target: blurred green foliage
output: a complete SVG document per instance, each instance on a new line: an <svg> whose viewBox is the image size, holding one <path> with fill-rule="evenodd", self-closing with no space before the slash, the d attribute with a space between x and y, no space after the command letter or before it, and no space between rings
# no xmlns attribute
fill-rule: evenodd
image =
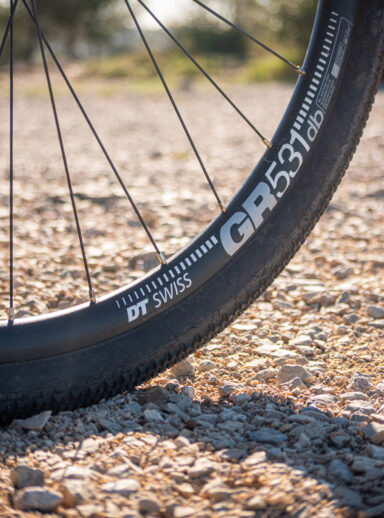
<svg viewBox="0 0 384 518"><path fill-rule="evenodd" d="M247 41L240 33L234 30L223 30L219 27L206 23L204 19L199 18L189 25L178 29L177 36L182 40L184 45L189 49L194 52L206 54L220 54L235 55L243 58L247 53Z"/></svg>
<svg viewBox="0 0 384 518"><path fill-rule="evenodd" d="M78 49L81 45L94 45L96 50L107 44L114 32L121 24L114 7L116 0L36 0L40 24L48 39L57 43L59 47L63 49L66 55L73 58L77 57ZM15 53L16 59L27 61L31 60L38 45L36 29L23 3L19 0L14 20L15 42ZM4 30L9 17L9 3L4 0L0 4L0 31ZM32 10L31 0L26 1Z"/></svg>
<svg viewBox="0 0 384 518"><path fill-rule="evenodd" d="M288 49L294 49L298 55L303 56L306 49L313 23L317 4L311 0L221 0L220 12L227 13L231 21L268 45ZM237 31L218 21L204 11L196 11L196 15L190 19L188 25L184 27L180 27L178 31L180 36L184 36L192 49L200 52L234 54L242 58L252 54L255 50L255 46L252 42Z"/></svg>
<svg viewBox="0 0 384 518"><path fill-rule="evenodd" d="M42 28L50 41L54 41L56 49L70 59L85 57L89 60L88 72L107 77L130 77L135 74L141 79L152 79L154 73L142 50L142 45L132 29L133 25L123 0L36 0ZM290 79L290 71L271 55L267 54L244 36L195 5L195 9L189 9L185 22L176 24L173 30L187 49L197 56L204 66L209 66L212 72L215 60L221 66L228 62L238 61L242 80ZM310 33L317 3L312 0L202 0L247 31L286 56L298 62L302 61ZM15 19L15 43L16 59L30 62L38 52L36 30L20 0ZM171 63L177 74L193 77L198 73L187 60L169 47L155 44L155 48L165 68ZM5 27L9 14L8 0L0 0L0 28ZM164 2L177 2L180 0L164 0ZM146 0L147 5L151 6L151 0ZM129 58L122 53L130 53ZM170 41L164 36L165 43Z"/></svg>

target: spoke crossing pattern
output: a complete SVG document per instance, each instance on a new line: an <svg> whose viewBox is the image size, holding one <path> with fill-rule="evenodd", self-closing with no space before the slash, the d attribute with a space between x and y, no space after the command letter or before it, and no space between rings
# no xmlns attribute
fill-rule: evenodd
<svg viewBox="0 0 384 518"><path fill-rule="evenodd" d="M137 0L142 6L151 16L156 22L166 33L183 52L192 62L200 71L211 83L235 110L242 118L253 130L260 138L265 145L269 148L272 147L270 143L238 107L217 83L199 63L195 59L181 43L163 23L159 19L147 5L141 0Z"/></svg>
<svg viewBox="0 0 384 518"><path fill-rule="evenodd" d="M226 210L216 190L204 164L195 144L187 127L177 105L161 71L150 47L139 23L132 9L128 0L124 0L135 24L145 47L168 96L190 144L199 163L209 185L213 193L222 212L225 212Z"/></svg>
<svg viewBox="0 0 384 518"><path fill-rule="evenodd" d="M125 194L151 243L154 248L159 261L162 265L166 263L165 258L163 254L158 247L136 204L130 194L123 180L97 132L93 124L85 110L79 98L71 84L65 72L52 48L47 39L43 31L40 28L40 33L43 41L58 69L72 95L81 112L110 166ZM27 3L26 0L22 0L32 20L36 25L36 20L34 15Z"/></svg>
<svg viewBox="0 0 384 518"><path fill-rule="evenodd" d="M299 66L287 59L259 40L247 32L243 29L226 18L199 0L192 0L201 7L223 22L242 34L262 48L268 52L274 55L279 59L284 62L292 68L298 73L304 77L307 73Z"/></svg>
<svg viewBox="0 0 384 518"><path fill-rule="evenodd" d="M95 293L93 289L92 283L81 230L71 179L67 161L65 149L55 101L51 81L42 38L40 25L35 0L31 0L32 4L32 10L34 15L42 59L52 108L62 157L68 187L78 236L80 246L89 290L89 297L91 302L96 302Z"/></svg>

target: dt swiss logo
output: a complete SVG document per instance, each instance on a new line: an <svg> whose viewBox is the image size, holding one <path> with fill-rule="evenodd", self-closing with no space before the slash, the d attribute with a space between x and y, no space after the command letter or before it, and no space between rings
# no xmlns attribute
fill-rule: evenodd
<svg viewBox="0 0 384 518"><path fill-rule="evenodd" d="M128 321L131 322L137 319L141 316L145 316L147 313L147 305L149 301L148 297L138 303L127 308L127 311Z"/></svg>

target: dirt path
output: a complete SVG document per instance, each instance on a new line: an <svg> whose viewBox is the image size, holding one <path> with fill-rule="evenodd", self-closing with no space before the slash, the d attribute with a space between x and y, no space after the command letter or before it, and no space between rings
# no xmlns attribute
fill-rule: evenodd
<svg viewBox="0 0 384 518"><path fill-rule="evenodd" d="M35 423L15 423L0 431L0 516L35 516L39 513L21 511L33 497L41 510L57 509L52 516L119 517L161 516L168 518L204 517L208 518L295 517L384 516L384 131L384 92L380 93L359 150L346 178L327 211L304 247L267 292L234 324L188 360L130 394L121 395L87 409L38 418ZM16 109L18 133L15 146L23 152L16 165L16 269L16 290L19 315L35 314L83 300L86 292L76 239L67 232L73 226L50 115L42 109L48 101L43 95L20 99ZM156 236L168 251L175 250L208 221L216 209L177 125L167 114L167 103L156 95L121 94L101 99L95 95L87 97L85 102L138 201L144 191L148 201L139 203ZM66 96L59 102L93 275L98 293L110 290L135 276L143 265L142 254L150 249L91 139L87 140ZM248 130L210 93L207 97L179 91L181 107L192 124L196 139L223 197L228 200L252 166L259 150ZM287 86L265 85L256 90L244 87L232 91L268 135L272 132L282 107L275 99L284 100L290 94ZM7 264L7 183L2 184L0 194L2 198L0 244L1 264ZM0 101L0 167L5 177L7 149L7 108L4 100ZM7 293L7 268L0 269L0 291ZM123 125L118 127L116 116L125 106ZM45 166L36 166L41 150L45 156ZM14 489L26 483L42 489ZM55 251L61 261L51 262ZM19 468L27 464L33 471ZM31 219L31 208L38 212ZM6 299L0 309L6 311Z"/></svg>

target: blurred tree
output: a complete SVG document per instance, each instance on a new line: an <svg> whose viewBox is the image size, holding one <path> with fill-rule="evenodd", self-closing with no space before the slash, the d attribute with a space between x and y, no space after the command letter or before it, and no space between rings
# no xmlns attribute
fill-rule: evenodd
<svg viewBox="0 0 384 518"><path fill-rule="evenodd" d="M233 22L267 44L292 49L299 55L305 52L313 22L317 3L315 1L303 0L222 0L218 3L212 2L205 2L211 7L227 17ZM196 14L188 20L188 25L178 30L186 37L193 50L200 52L233 54L244 58L252 47L252 43L243 36L208 14L200 8L196 7Z"/></svg>
<svg viewBox="0 0 384 518"><path fill-rule="evenodd" d="M282 46L296 50L299 54L303 54L307 47L313 23L317 5L317 2L308 0L225 0L228 2L234 4L233 19L237 24L249 31L257 37L265 39L268 44L278 43Z"/></svg>
<svg viewBox="0 0 384 518"><path fill-rule="evenodd" d="M237 31L230 29L223 29L217 26L207 23L201 18L197 18L187 26L179 27L177 31L179 37L192 53L203 54L215 54L232 55L241 58L245 57L247 50L247 41Z"/></svg>
<svg viewBox="0 0 384 518"><path fill-rule="evenodd" d="M41 24L45 31L51 35L62 40L65 46L67 53L75 57L78 45L87 42L94 44L100 44L107 41L111 36L116 25L119 21L116 16L115 8L116 0L39 0L39 11L41 20Z"/></svg>
<svg viewBox="0 0 384 518"><path fill-rule="evenodd" d="M270 7L271 11L277 15L275 21L274 30L279 41L289 46L293 46L303 54L306 50L312 28L318 2L305 0L291 0L288 2L280 0L269 0Z"/></svg>
<svg viewBox="0 0 384 518"><path fill-rule="evenodd" d="M223 54L232 55L242 58L246 57L248 44L247 39L237 31L232 29L227 25L200 7L196 5L195 11L189 18L187 23L178 29L179 35L187 44L189 49L197 53L212 54ZM244 28L244 25L248 19L249 13L255 5L255 0L222 0L217 5L213 2L207 2L205 3L228 19Z"/></svg>
<svg viewBox="0 0 384 518"><path fill-rule="evenodd" d="M36 0L41 27L49 39L53 40L63 48L66 54L75 58L84 44L98 46L107 44L108 40L112 38L117 26L121 27L121 20L115 8L116 0ZM15 52L17 58L27 60L31 59L37 47L36 30L24 6L20 0L15 17ZM0 5L0 25L4 28L9 16L9 2L3 1Z"/></svg>
<svg viewBox="0 0 384 518"><path fill-rule="evenodd" d="M109 49L113 49L114 41L123 34L129 19L123 0L36 0L42 28L50 39L69 56L74 58L91 53L105 53ZM316 2L311 0L204 0L207 4L270 45L275 45L300 52L305 49L312 23ZM178 34L192 51L202 54L216 54L233 55L244 59L254 47L246 38L196 5L192 14L178 28ZM32 58L37 48L36 31L21 0L19 2L15 22L15 48L17 58L27 60ZM0 27L4 27L9 15L9 0L0 0ZM163 0L175 3L179 0Z"/></svg>

